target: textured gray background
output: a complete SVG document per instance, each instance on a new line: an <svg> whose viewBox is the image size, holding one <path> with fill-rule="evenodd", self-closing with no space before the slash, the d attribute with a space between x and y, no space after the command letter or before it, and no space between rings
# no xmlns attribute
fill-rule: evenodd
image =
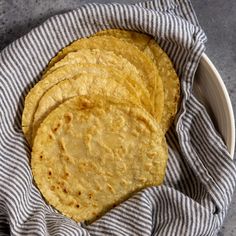
<svg viewBox="0 0 236 236"><path fill-rule="evenodd" d="M206 52L219 71L227 87L232 103L235 112L236 109L236 0L230 0L224 1L220 0L192 0L193 5L198 17L200 24L205 31L208 37L207 50ZM86 2L99 2L101 3L112 2L112 0L91 0L87 1L83 0L6 0L0 0L0 50L16 39L28 32L34 27L46 20L50 16L64 12L77 7ZM236 236L236 194L234 194L230 208L221 231L218 236ZM113 2L126 3L135 3L135 0L113 0Z"/></svg>

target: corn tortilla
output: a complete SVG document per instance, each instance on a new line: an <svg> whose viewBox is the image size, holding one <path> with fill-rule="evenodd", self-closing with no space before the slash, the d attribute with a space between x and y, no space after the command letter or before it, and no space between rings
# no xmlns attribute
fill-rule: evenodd
<svg viewBox="0 0 236 236"><path fill-rule="evenodd" d="M77 96L63 103L49 114L41 124L36 135L32 151L31 167L35 181L42 194L49 204L53 206L65 215L79 222L86 220L90 222L96 219L113 207L128 198L136 192L146 187L159 185L163 182L167 159L167 147L163 132L153 117L142 108L130 104L113 98L96 96L83 97Z"/></svg>

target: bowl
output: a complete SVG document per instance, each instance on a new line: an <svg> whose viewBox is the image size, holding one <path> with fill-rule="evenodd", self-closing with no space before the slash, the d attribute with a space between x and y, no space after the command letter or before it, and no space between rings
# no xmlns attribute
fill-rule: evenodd
<svg viewBox="0 0 236 236"><path fill-rule="evenodd" d="M203 103L206 108L208 113L212 119L216 129L222 137L227 147L232 159L233 159L235 146L235 129L234 116L231 102L227 90L221 77L219 73L211 61L206 54L203 54L196 72L194 80L193 88L193 92L200 102Z"/></svg>

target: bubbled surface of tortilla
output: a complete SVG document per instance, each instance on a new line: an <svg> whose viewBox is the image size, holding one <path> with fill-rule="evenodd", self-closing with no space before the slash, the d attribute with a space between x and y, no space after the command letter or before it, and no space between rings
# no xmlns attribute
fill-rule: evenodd
<svg viewBox="0 0 236 236"><path fill-rule="evenodd" d="M57 209L65 215L72 218L78 222L86 220L91 222L99 217L113 207L126 199L136 192L146 187L158 185L162 183L164 177L167 159L167 148L163 132L154 118L142 108L119 101L114 98L95 96L85 97L78 96L67 101L51 112L41 124L37 132L32 151L31 165L34 178L37 185L46 200Z"/></svg>

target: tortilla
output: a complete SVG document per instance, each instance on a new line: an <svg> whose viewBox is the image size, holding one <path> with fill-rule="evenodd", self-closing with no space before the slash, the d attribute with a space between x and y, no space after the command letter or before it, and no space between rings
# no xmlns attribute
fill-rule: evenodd
<svg viewBox="0 0 236 236"><path fill-rule="evenodd" d="M158 70L160 76L163 83L164 95L164 105L162 118L160 122L165 133L168 130L172 123L177 112L180 98L180 86L179 79L176 73L172 63L168 56L155 41L151 36L141 33L136 32L117 29L111 29L103 31L96 33L97 36L113 36L130 43L134 45L144 52L148 56L152 59L156 66ZM155 106L159 106L156 103Z"/></svg>
<svg viewBox="0 0 236 236"><path fill-rule="evenodd" d="M96 96L84 97L78 96L66 101L50 113L47 117L41 124L36 135L32 151L31 165L34 179L44 198L53 206L63 214L79 222L84 221L92 221L96 219L113 207L128 198L136 192L146 187L159 185L163 182L167 159L167 147L163 132L153 117L142 108L128 103L119 101L114 98Z"/></svg>
<svg viewBox="0 0 236 236"><path fill-rule="evenodd" d="M161 121L164 103L164 94L162 81L159 75L156 67L152 60L135 46L129 43L112 36L92 36L94 37L80 39L74 42L68 46L62 49L50 62L46 71L46 73L56 63L66 56L68 53L78 51L82 49L97 49L111 51L117 55L122 57L126 59L132 64L136 67L143 82L150 94L150 99L153 105L153 113L157 121Z"/></svg>
<svg viewBox="0 0 236 236"><path fill-rule="evenodd" d="M80 95L92 95L96 94L108 96L113 96L122 100L131 102L138 105L141 105L139 98L134 89L124 80L122 84L122 78L118 78L120 74L118 74L113 70L106 74L102 73L101 74L102 70L98 70L98 74L83 74L70 79L66 79L58 83L45 92L39 101L37 109L34 115L32 141L34 138L37 130L40 124L46 117L49 113L59 105L70 98Z"/></svg>
<svg viewBox="0 0 236 236"><path fill-rule="evenodd" d="M130 43L134 45L140 49L142 51L144 51L146 47L147 47L150 40L152 40L152 37L146 34L141 33L133 31L122 30L118 29L109 29L107 30L101 31L95 34L95 36L112 36L120 39Z"/></svg>
<svg viewBox="0 0 236 236"><path fill-rule="evenodd" d="M44 93L53 86L62 80L71 78L75 76L75 75L88 74L98 75L106 77L110 77L114 79L120 80L120 83L122 83L129 87L130 91L134 85L136 89L133 88L133 94L138 94L139 98L141 102L148 111L152 112L152 107L147 93L146 95L141 86L136 82L136 78L131 74L127 74L124 72L120 72L112 67L104 66L100 65L78 64L72 65L67 65L60 67L51 73L42 80L37 83L30 91L27 96L25 100L25 105L22 117L22 127L29 144L33 143L31 139L32 134L33 122L34 114L38 106L40 100Z"/></svg>

